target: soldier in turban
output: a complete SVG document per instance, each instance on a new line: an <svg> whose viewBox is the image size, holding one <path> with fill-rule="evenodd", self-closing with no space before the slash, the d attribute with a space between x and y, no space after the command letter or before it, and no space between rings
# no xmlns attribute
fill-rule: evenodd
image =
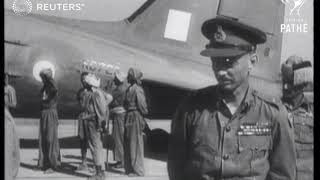
<svg viewBox="0 0 320 180"><path fill-rule="evenodd" d="M313 102L306 98L304 94L304 89L309 85L313 85L313 69L310 62L306 61L302 58L298 56L290 56L282 65L281 70L282 74L283 86L283 95L282 99L289 112L289 117L294 127L296 154L297 159L296 164L297 173L296 171L296 180L310 180L314 178L313 175L313 148L314 144L313 137L314 116L313 106Z"/></svg>
<svg viewBox="0 0 320 180"><path fill-rule="evenodd" d="M141 85L142 72L137 69L129 68L127 79L130 84L126 92L125 100L124 104L126 111L125 121L124 142L124 165L126 174L130 176L144 176L144 165L143 161L144 153L143 138L142 134L145 126L145 121L143 116L148 113L145 95L143 89Z"/></svg>
<svg viewBox="0 0 320 180"><path fill-rule="evenodd" d="M45 173L52 173L61 165L60 148L58 136L58 115L57 111L58 93L58 89L56 84L53 78L52 71L51 69L45 69L40 72L40 76L42 80L43 84L41 91L41 113L39 133L39 154L38 167L45 171Z"/></svg>
<svg viewBox="0 0 320 180"><path fill-rule="evenodd" d="M111 110L110 111L110 116L113 121L112 131L112 135L114 139L115 143L114 152L114 160L117 162L114 165L115 168L123 168L124 158L123 146L124 140L124 124L125 114L126 112L124 108L124 103L126 91L128 87L128 83L125 80L125 76L120 72L116 72L113 80L116 87L114 88L112 92L113 100L110 105Z"/></svg>

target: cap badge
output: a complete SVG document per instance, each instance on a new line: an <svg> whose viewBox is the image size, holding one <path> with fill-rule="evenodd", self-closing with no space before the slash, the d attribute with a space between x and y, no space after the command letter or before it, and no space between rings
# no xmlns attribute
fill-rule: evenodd
<svg viewBox="0 0 320 180"><path fill-rule="evenodd" d="M217 32L214 33L214 40L218 42L222 42L226 39L226 35L222 28L222 26L218 26L217 28Z"/></svg>

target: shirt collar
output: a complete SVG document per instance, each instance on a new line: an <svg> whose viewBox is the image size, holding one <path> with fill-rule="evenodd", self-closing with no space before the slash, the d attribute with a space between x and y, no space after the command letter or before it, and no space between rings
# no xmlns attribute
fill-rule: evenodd
<svg viewBox="0 0 320 180"><path fill-rule="evenodd" d="M257 92L249 86L240 105L238 108L237 112L244 113L246 113L254 104L254 94ZM216 92L217 96L216 107L220 108L221 106L222 105L226 107L227 107L221 95L221 93L217 87Z"/></svg>

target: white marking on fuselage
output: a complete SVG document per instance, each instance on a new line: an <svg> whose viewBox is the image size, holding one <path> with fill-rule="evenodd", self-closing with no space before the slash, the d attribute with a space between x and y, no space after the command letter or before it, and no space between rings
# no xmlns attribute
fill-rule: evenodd
<svg viewBox="0 0 320 180"><path fill-rule="evenodd" d="M106 64L103 62L99 62L92 60L85 60L85 61L81 63L80 67L81 71L85 71L95 73L106 75L113 75L114 72L120 70L120 67L116 65L110 64Z"/></svg>
<svg viewBox="0 0 320 180"><path fill-rule="evenodd" d="M164 35L165 38L177 40L186 42L187 40L191 17L191 13L178 10L170 9L168 15L167 23L166 26L165 30Z"/></svg>

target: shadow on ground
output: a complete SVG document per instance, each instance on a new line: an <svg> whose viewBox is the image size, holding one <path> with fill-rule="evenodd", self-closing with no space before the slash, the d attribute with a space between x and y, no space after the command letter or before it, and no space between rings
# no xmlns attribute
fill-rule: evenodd
<svg viewBox="0 0 320 180"><path fill-rule="evenodd" d="M163 161L167 161L168 138L169 137L168 133L163 130L159 129L155 129L153 130L148 132L146 137L144 137L145 145L145 157L157 160ZM79 139L77 136L67 137L59 139L60 147L62 149L80 149L80 144ZM38 148L38 139L20 139L20 147L26 149L34 148ZM114 148L114 142L113 138L109 135L104 137L104 148L108 148L109 150L113 150ZM79 157L71 155L66 155L65 158L72 158L76 159L81 160L81 157ZM90 153L89 149L87 153ZM111 153L113 152L108 152Z"/></svg>
<svg viewBox="0 0 320 180"><path fill-rule="evenodd" d="M78 137L77 136L73 136L71 137L59 138L59 140L60 148L69 149L80 148L80 142ZM21 138L20 141L20 148L29 149L31 149L38 148L39 144L38 139L25 139ZM108 139L105 141L109 143L104 143L104 148L112 149L114 143L112 142L112 138L111 140L108 136Z"/></svg>
<svg viewBox="0 0 320 180"><path fill-rule="evenodd" d="M87 174L85 174L75 170L77 169L77 168L80 163L75 163L78 165L71 165L70 163L62 162L61 161L61 166L55 171L64 174L80 177L91 177ZM38 166L25 163L20 163L20 166L24 168L30 169L34 171L42 171ZM110 167L106 169L106 173L110 172L122 175L124 174L124 172L116 169L114 169L109 166ZM88 165L90 173L93 173L94 169L95 169L93 163L92 159L88 159ZM64 158L71 159L76 159L78 160L82 158L80 156L66 155L65 154Z"/></svg>
<svg viewBox="0 0 320 180"><path fill-rule="evenodd" d="M69 155L64 155L63 157L67 159L70 159L81 160L81 156ZM115 169L111 168L111 165L109 165L109 169L108 167L106 171L109 172L111 172L119 174L124 174L123 172ZM94 169L93 160L89 158L87 160L88 163L88 167L92 169Z"/></svg>
<svg viewBox="0 0 320 180"><path fill-rule="evenodd" d="M71 137L61 138L59 139L60 147L61 148L79 148L79 138L75 136ZM27 148L25 149L32 148L38 148L39 144L38 139L25 139L21 138L20 141L20 147L23 148Z"/></svg>
<svg viewBox="0 0 320 180"><path fill-rule="evenodd" d="M75 171L77 167L69 164L70 163L66 163L62 162L60 168L59 168L56 170L57 172L69 175L80 177L90 177L86 174L80 173ZM36 171L40 171L42 170L37 167L37 166L24 163L20 163L21 168L22 167Z"/></svg>

